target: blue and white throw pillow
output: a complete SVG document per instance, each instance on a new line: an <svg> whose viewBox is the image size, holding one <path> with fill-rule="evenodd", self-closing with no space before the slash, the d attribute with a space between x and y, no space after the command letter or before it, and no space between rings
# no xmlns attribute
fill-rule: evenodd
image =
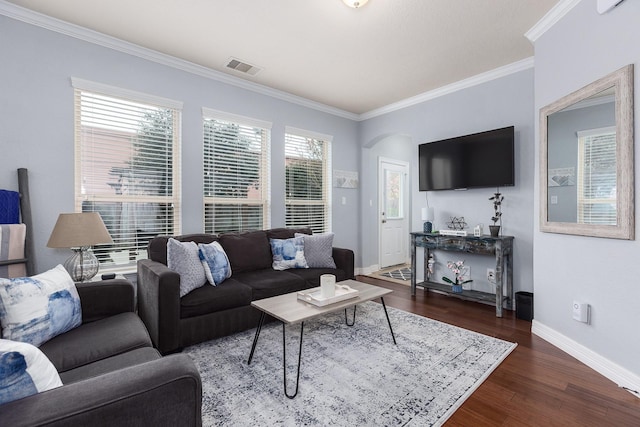
<svg viewBox="0 0 640 427"><path fill-rule="evenodd" d="M333 245L334 233L329 232L310 235L298 233L295 233L295 237L302 237L304 240L304 255L309 268L330 268L335 269L336 265L332 255L333 251Z"/></svg>
<svg viewBox="0 0 640 427"><path fill-rule="evenodd" d="M39 349L31 344L3 339L0 339L0 405L5 403L58 387L63 385L58 373L53 365Z"/></svg>
<svg viewBox="0 0 640 427"><path fill-rule="evenodd" d="M61 264L48 271L34 276L9 279L0 279L0 322L2 326L2 336L7 339L29 343L38 346L58 335L68 331L80 325L82 321L82 313L80 300L75 284L69 274Z"/></svg>
<svg viewBox="0 0 640 427"><path fill-rule="evenodd" d="M204 270L200 261L199 253L197 244L192 241L182 242L169 237L167 244L167 265L170 270L177 272L180 276L180 287L179 296L182 297L193 290L202 286L207 282Z"/></svg>
<svg viewBox="0 0 640 427"><path fill-rule="evenodd" d="M294 237L296 238L284 239L270 239L273 261L272 266L274 270L284 270L292 268L308 268L308 266L304 254L304 239L301 237Z"/></svg>
<svg viewBox="0 0 640 427"><path fill-rule="evenodd" d="M199 256L207 278L210 284L217 286L232 275L231 267L226 253L220 244L216 241L209 244L198 244L199 252Z"/></svg>

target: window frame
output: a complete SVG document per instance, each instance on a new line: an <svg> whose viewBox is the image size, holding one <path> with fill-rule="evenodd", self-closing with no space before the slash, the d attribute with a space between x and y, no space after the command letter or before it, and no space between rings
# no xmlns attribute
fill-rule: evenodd
<svg viewBox="0 0 640 427"><path fill-rule="evenodd" d="M215 218L211 219L207 216L208 205L235 205L262 206L262 229L268 229L271 225L271 134L272 122L203 107L202 112L203 146L203 162L202 166L203 178L203 231L215 234L228 231L245 231L256 227L242 227L232 230L226 228L218 230L215 224ZM206 194L207 186L206 182L208 171L205 159L208 150L206 141L205 128L207 120L211 120L249 128L258 129L262 132L261 151L259 162L261 166L259 188L260 186L260 194L258 198L222 197L210 196Z"/></svg>
<svg viewBox="0 0 640 427"><path fill-rule="evenodd" d="M182 226L181 197L181 167L182 117L183 102L149 94L72 77L71 84L74 90L74 212L83 212L83 202L102 203L154 203L171 206L171 215L166 217L162 227L167 230L171 230L172 234L181 234ZM138 195L87 193L83 191L83 166L85 162L83 155L83 125L82 99L83 93L89 96L111 98L123 103L137 104L149 107L149 111L155 108L172 111L171 177L170 195ZM97 245L97 249L101 248L111 255L115 253L129 250L127 263L109 263L99 258L101 271L113 271L124 272L135 271L137 259L142 259L148 257L138 251L140 244L140 238L137 233L129 240L125 239L111 245ZM132 260L132 253L136 255Z"/></svg>
<svg viewBox="0 0 640 427"><path fill-rule="evenodd" d="M607 127L591 129L577 132L578 143L577 182L577 221L581 224L591 224L616 225L617 221L617 213L614 209L614 214L612 218L613 222L601 222L585 221L585 217L592 217L585 212L587 208L600 205L604 206L612 204L616 207L616 195L608 197L589 197L585 195L586 180L592 175L586 171L586 154L587 144L593 139L600 137L613 137L614 144L613 145L612 156L609 152L610 157L616 160L616 126L609 126ZM614 165L613 172L614 182L616 179L616 168Z"/></svg>
<svg viewBox="0 0 640 427"><path fill-rule="evenodd" d="M324 217L324 221L321 229L313 229L314 233L328 232L332 231L332 148L333 136L312 131L286 126L285 129L285 141L284 148L285 166L287 161L287 145L289 142L289 136L322 142L323 146L322 150L323 154L322 162L323 180L322 200L319 201L301 200L294 199L289 197L289 184L285 177L285 227L299 227L297 221L291 222L288 214L289 206L323 206ZM314 228L309 224L312 229Z"/></svg>

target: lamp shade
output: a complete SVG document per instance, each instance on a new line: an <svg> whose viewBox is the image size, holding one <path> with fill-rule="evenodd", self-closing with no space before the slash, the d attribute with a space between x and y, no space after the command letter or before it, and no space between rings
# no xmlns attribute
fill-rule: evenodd
<svg viewBox="0 0 640 427"><path fill-rule="evenodd" d="M85 213L66 213L60 214L54 227L49 240L47 246L53 248L69 248L90 246L98 244L114 243L99 213L97 212L87 212Z"/></svg>
<svg viewBox="0 0 640 427"><path fill-rule="evenodd" d="M421 215L423 221L433 221L434 219L434 208L422 208Z"/></svg>

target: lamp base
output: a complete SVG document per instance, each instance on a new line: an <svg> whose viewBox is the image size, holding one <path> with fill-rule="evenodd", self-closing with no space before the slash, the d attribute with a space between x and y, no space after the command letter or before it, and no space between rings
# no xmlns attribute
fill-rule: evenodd
<svg viewBox="0 0 640 427"><path fill-rule="evenodd" d="M99 269L99 262L90 247L81 247L79 248L71 248L74 253L71 257L66 260L63 265L74 281L79 282L88 281L96 275Z"/></svg>
<svg viewBox="0 0 640 427"><path fill-rule="evenodd" d="M426 233L431 233L432 231L432 222L428 221L425 221L423 225L423 232Z"/></svg>

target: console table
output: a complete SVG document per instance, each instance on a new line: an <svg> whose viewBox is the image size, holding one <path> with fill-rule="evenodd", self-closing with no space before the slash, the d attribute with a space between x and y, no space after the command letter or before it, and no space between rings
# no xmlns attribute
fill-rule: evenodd
<svg viewBox="0 0 640 427"><path fill-rule="evenodd" d="M502 317L504 302L510 310L513 303L513 263L512 256L514 236L493 237L486 235L478 237L472 236L453 236L419 232L411 232L411 295L415 297L417 285L427 289L431 289L464 299L479 301L486 301L495 302L497 317ZM430 250L442 250L495 256L496 294L471 290L464 290L460 293L453 293L451 285L430 281L428 273L428 262ZM422 247L424 251L424 275L425 281L417 283L416 278L416 247Z"/></svg>

